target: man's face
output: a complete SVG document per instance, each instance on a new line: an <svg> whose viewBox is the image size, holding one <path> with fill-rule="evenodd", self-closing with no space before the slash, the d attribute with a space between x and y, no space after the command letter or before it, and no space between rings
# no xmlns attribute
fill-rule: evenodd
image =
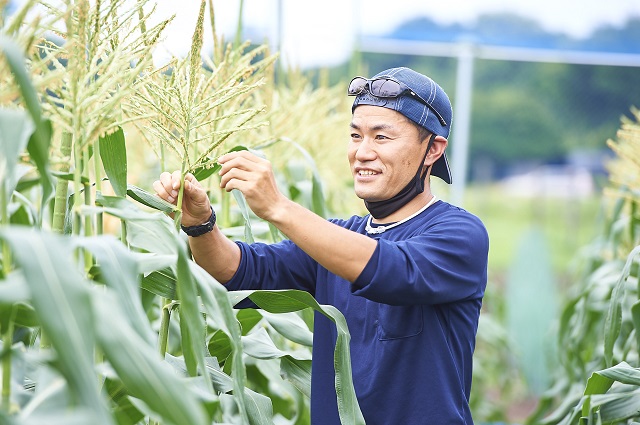
<svg viewBox="0 0 640 425"><path fill-rule="evenodd" d="M356 106L351 123L351 139L348 150L348 156L354 181L355 194L360 198L369 201L381 201L391 198L404 188L417 172L425 152L427 145L419 140L418 129L403 115L393 110L382 107L367 105Z"/></svg>

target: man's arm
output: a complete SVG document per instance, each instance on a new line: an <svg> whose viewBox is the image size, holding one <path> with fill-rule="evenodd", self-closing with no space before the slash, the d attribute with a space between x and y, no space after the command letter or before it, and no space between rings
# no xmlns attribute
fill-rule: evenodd
<svg viewBox="0 0 640 425"><path fill-rule="evenodd" d="M228 153L219 159L221 166L221 187L228 191L238 189L243 193L251 209L260 217L272 223L300 248L329 271L352 282L358 277L375 251L377 244L375 240L340 227L330 222L288 199L278 190L269 161L256 156L246 151Z"/></svg>

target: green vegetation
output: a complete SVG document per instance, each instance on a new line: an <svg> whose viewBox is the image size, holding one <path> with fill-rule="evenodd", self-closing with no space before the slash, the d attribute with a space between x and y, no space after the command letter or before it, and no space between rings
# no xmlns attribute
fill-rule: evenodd
<svg viewBox="0 0 640 425"><path fill-rule="evenodd" d="M336 75L323 71L313 78L294 70L283 70L275 83L272 55L266 47L227 42L213 32L216 49L210 58L199 59L206 10L213 23L213 4L203 2L190 55L154 69L149 55L167 22L147 26L153 10L145 0L124 8L124 2L70 2L43 15L29 14L33 1L9 20L0 17L0 335L1 385L0 422L15 425L50 422L70 424L146 424L272 423L301 425L309 423L310 364L314 309L336 322L339 336L335 354L344 424L361 422L350 379L349 334L341 314L331 306L319 306L309 294L292 291L231 294L189 259L186 243L166 214L180 211L145 190L162 170L194 171L208 186L223 230L229 237L271 242L283 236L253 216L237 193L233 198L219 191L215 175L217 155L232 149L254 149L271 159L284 193L324 217L364 213L362 202L354 197L345 152L351 101L344 94L344 79L330 85ZM464 207L484 220L491 237L489 284L479 328L471 403L476 422L505 421L534 424L610 424L640 422L638 356L640 324L638 289L640 114L633 108L611 146L617 156L603 197L569 199L513 197L494 184L475 183L468 188ZM487 154L499 169L526 157L544 160L562 155L575 146L601 147L612 131L610 119L628 113L627 90L639 76L615 69L546 65L480 63L474 102L483 107L474 119L473 159ZM536 384L529 373L540 365L522 364L524 343L513 332L543 340L544 334L514 313L514 305L525 305L527 314L542 314L556 342L542 350L549 375ZM450 60L403 58L404 65L434 70L431 76L451 88L453 64ZM568 99L562 87L588 85L609 106L605 112L583 112L584 99ZM398 58L371 54L358 67L380 69L397 65ZM64 22L66 43L58 45L46 40L45 31ZM248 296L261 309L236 311L232 306ZM448 187L434 180L434 193L447 201ZM604 79L615 81L615 87L597 86Z"/></svg>

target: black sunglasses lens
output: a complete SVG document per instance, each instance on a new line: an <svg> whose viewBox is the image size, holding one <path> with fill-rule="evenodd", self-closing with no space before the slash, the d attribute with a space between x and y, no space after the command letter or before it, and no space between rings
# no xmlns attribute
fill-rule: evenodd
<svg viewBox="0 0 640 425"><path fill-rule="evenodd" d="M383 79L374 79L371 84L371 91L375 96L382 97L397 97L402 93L402 89L399 83L395 81Z"/></svg>
<svg viewBox="0 0 640 425"><path fill-rule="evenodd" d="M351 82L348 88L348 94L351 95L356 95L360 93L366 88L368 82L365 78L359 77L355 77Z"/></svg>

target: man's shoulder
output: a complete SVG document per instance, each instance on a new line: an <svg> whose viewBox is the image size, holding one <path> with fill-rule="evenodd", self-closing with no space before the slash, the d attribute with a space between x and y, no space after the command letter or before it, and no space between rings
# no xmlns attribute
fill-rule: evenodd
<svg viewBox="0 0 640 425"><path fill-rule="evenodd" d="M476 221L476 220L481 222L480 218L476 215L461 207L447 202L440 199L434 206L433 210L439 218L444 219L444 218L461 219Z"/></svg>
<svg viewBox="0 0 640 425"><path fill-rule="evenodd" d="M461 226L461 229L471 227L476 228L486 234L486 229L484 224L478 216L461 207L460 207L441 200L434 205L432 213L429 218L429 221L433 224L456 226Z"/></svg>

